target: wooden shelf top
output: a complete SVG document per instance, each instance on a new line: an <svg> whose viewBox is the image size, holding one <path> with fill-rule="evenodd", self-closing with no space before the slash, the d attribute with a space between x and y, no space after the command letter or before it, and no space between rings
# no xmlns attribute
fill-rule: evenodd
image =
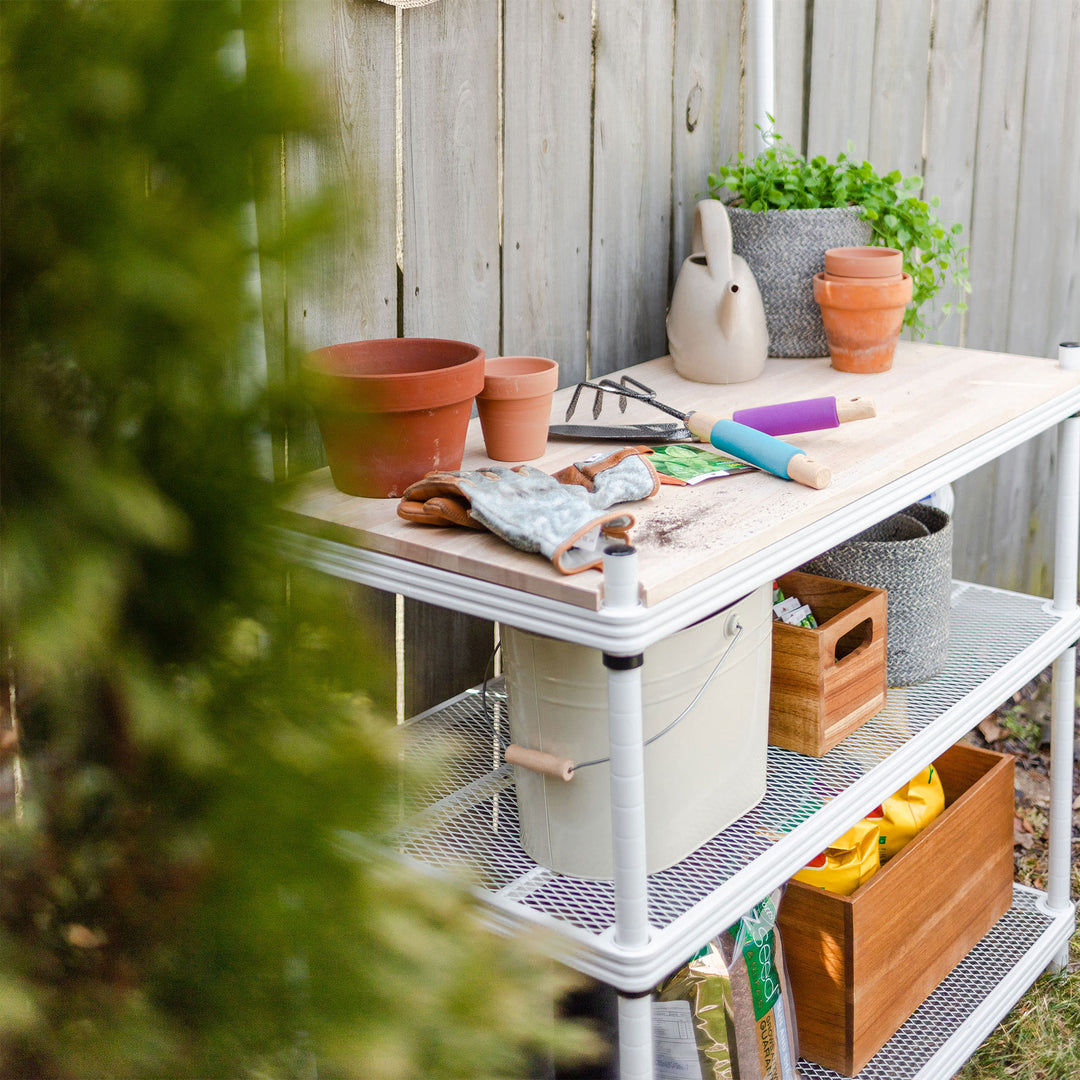
<svg viewBox="0 0 1080 1080"><path fill-rule="evenodd" d="M843 424L836 428L786 437L788 441L833 471L830 485L819 491L757 471L688 486L663 486L654 498L625 506L636 520L631 539L638 551L642 600L648 606L662 601L948 453L1061 398L1080 409L1080 372L1061 369L1058 361L900 341L891 371L869 376L836 372L827 359L769 359L762 377L726 387L692 382L679 377L667 356L622 371L654 389L659 400L686 411L697 409L723 417L738 409L821 396L870 397L876 405L877 417ZM305 475L283 487L279 505L288 528L591 609L599 608L602 575L594 570L564 577L543 556L521 553L489 534L411 524L396 516L397 499L366 499L345 495L334 488L327 467ZM549 473L623 444L608 441L581 442L552 438L544 458L528 463ZM607 398L598 423L661 422L670 418L656 410L633 402L622 415L614 397ZM471 422L462 469L489 466L477 419ZM556 393L551 421L561 423L573 388ZM592 393L582 393L573 422L591 422Z"/></svg>

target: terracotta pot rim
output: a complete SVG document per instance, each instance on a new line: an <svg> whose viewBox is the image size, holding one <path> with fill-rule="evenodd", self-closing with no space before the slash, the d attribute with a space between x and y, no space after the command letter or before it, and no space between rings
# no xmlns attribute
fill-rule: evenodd
<svg viewBox="0 0 1080 1080"><path fill-rule="evenodd" d="M334 344L316 349L306 354L302 361L305 369L316 374L359 380L391 379L402 381L427 377L433 372L452 369L471 362L484 355L483 349L473 344L453 339L410 337L362 340ZM358 371L344 370L341 364L353 360L376 360L380 355L412 352L433 354L437 351L460 352L451 362L432 365L422 362L410 370L364 370Z"/></svg>
<svg viewBox="0 0 1080 1080"><path fill-rule="evenodd" d="M843 281L829 280L823 271L814 275L813 287L815 299L820 306L857 309L903 307L910 303L913 293L913 281L910 274L903 273L899 281L884 282L873 279L862 281Z"/></svg>
<svg viewBox="0 0 1080 1080"><path fill-rule="evenodd" d="M377 412L408 412L450 404L474 398L483 386L485 352L480 346L452 339L404 337L348 342L324 347L305 355L302 364L302 375L306 391L316 406L338 411Z"/></svg>
<svg viewBox="0 0 1080 1080"><path fill-rule="evenodd" d="M486 400L524 398L540 396L553 393L558 388L559 370L557 362L548 358L531 356L501 356L486 358L484 370L484 382L482 390L477 394L477 398Z"/></svg>
<svg viewBox="0 0 1080 1080"><path fill-rule="evenodd" d="M873 278L894 276L902 273L903 257L901 250L885 247L868 245L859 247L843 247L828 249L824 252L825 272L829 274L855 278Z"/></svg>

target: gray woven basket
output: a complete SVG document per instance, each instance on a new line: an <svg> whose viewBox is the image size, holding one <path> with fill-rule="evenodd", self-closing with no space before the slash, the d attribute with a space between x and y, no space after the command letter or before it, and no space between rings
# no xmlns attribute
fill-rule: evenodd
<svg viewBox="0 0 1080 1080"><path fill-rule="evenodd" d="M836 208L758 211L728 206L734 252L746 260L761 292L769 337L769 355L776 357L819 357L828 355L829 351L819 307L813 296L813 276L824 269L824 253L828 248L869 245L872 238L872 227L851 208Z"/></svg>
<svg viewBox="0 0 1080 1080"><path fill-rule="evenodd" d="M918 502L802 566L805 572L887 590L887 682L892 687L906 686L925 681L943 669L948 654L952 558L952 523L948 513Z"/></svg>

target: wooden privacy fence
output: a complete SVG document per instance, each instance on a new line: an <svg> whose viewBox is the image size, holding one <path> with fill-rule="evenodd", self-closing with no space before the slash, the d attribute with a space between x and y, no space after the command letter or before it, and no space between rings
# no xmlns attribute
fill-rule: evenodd
<svg viewBox="0 0 1080 1080"><path fill-rule="evenodd" d="M326 179L343 184L350 197L348 227L302 283L266 282L268 354L274 376L288 376L290 350L384 335L441 336L475 342L489 353L543 354L560 361L563 385L666 353L664 317L677 269L688 252L693 205L706 188L706 173L754 143L750 0L442 0L400 8L377 0L298 0L282 4L283 45L317 73L332 103L338 134L329 151L289 148L283 151L284 205L306 185ZM831 155L851 144L880 170L922 175L945 220L962 222L969 242L972 292L966 317L952 316L935 335L948 344L1053 357L1058 342L1080 337L1080 0L773 0L776 129L800 150ZM1050 595L1055 441L1047 436L956 484L954 568L959 577ZM480 678L492 644L490 625L411 602L404 606L408 712ZM279 473L294 473L323 463L317 433L311 425L294 430L278 452ZM444 645L424 666L409 661L432 640Z"/></svg>

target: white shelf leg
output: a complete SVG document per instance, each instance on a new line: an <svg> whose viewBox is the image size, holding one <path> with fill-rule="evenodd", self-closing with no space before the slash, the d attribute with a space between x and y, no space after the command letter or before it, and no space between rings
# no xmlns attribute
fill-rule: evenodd
<svg viewBox="0 0 1080 1080"><path fill-rule="evenodd" d="M603 653L608 680L611 802L614 874L615 940L621 947L636 948L646 945L649 937L646 864L642 686L641 669L643 661L642 653L623 656ZM653 1080L653 1057L650 995L619 996L619 1067L621 1080ZM613 545L604 555L604 607L626 607L638 604L637 551L627 545Z"/></svg>
<svg viewBox="0 0 1080 1080"><path fill-rule="evenodd" d="M636 996L619 995L618 1004L619 1036L619 1080L653 1080L654 1070L654 1057L651 1021L651 994Z"/></svg>
<svg viewBox="0 0 1080 1080"><path fill-rule="evenodd" d="M1060 655L1053 664L1051 712L1051 801L1049 838L1047 906L1053 911L1060 911L1070 905L1072 814L1072 780L1076 714L1076 649L1074 645ZM1080 532L1080 417L1074 416L1062 422L1059 429L1058 487L1055 544L1054 611L1066 614L1076 609L1078 584L1078 536ZM1067 943L1050 966L1058 971L1068 963ZM1076 350L1074 345L1070 353L1061 356L1063 367Z"/></svg>

